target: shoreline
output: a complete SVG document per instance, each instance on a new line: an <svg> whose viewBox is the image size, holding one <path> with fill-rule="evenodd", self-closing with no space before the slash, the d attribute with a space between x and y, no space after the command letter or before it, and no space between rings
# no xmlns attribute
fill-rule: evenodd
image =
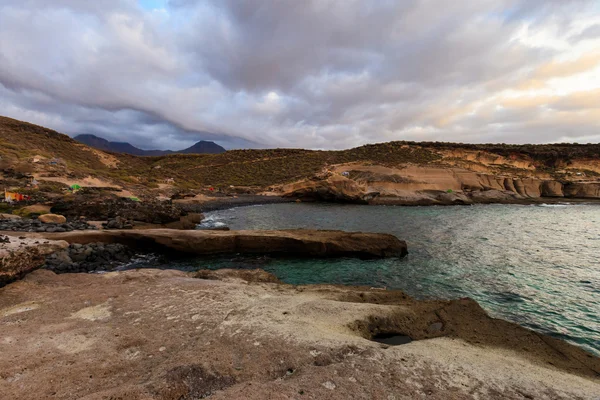
<svg viewBox="0 0 600 400"><path fill-rule="evenodd" d="M568 205L581 204L596 205L600 205L600 199L569 198L547 197L507 200L481 201L475 201L471 203L448 202L414 201L407 200L399 197L378 197L367 203L339 202L313 200L309 201L304 200L299 202L297 198L291 198L276 196L249 195L236 198L228 197L219 197L200 203L174 203L187 212L196 212L205 213L249 206L290 203L345 205L378 206L393 206L416 207L441 206L460 206L483 205L540 205L544 204L557 205L563 204Z"/></svg>
<svg viewBox="0 0 600 400"><path fill-rule="evenodd" d="M495 398L550 398L560 399L585 398L599 390L600 359L578 347L503 320L491 318L476 302L466 299L447 301L417 301L399 291L381 291L368 288L327 285L294 286L278 283L269 274L234 271L191 273L152 269L101 274L56 274L40 269L23 280L0 289L0 316L7 323L0 367L9 379L0 380L0 388L12 398L37 399L41 393L52 393L58 398L98 398L163 399L200 398L207 394L216 399L301 398L374 398L389 399L400 392L411 398L454 399ZM406 335L413 341L395 346L376 341L386 335ZM373 378L372 371L386 371ZM25 388L22 379L29 380Z"/></svg>

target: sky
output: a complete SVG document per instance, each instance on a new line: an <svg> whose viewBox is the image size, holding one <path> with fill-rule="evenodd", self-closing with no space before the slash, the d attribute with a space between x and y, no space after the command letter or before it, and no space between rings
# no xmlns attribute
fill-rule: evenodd
<svg viewBox="0 0 600 400"><path fill-rule="evenodd" d="M498 143L600 142L600 1L589 0L303 0L0 0L0 114L48 127L73 136L82 133L93 134L115 141L127 141L143 149L182 149L199 140L212 140L228 148L261 148L284 147L320 149L344 149L371 143L399 140Z"/></svg>

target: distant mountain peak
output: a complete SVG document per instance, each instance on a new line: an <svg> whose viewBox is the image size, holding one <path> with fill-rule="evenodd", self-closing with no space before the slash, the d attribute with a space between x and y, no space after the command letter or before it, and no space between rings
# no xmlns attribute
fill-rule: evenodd
<svg viewBox="0 0 600 400"><path fill-rule="evenodd" d="M218 154L226 151L223 147L211 141L200 141L188 148L179 151L165 150L142 150L126 142L112 142L92 134L81 134L74 137L75 140L94 148L101 150L119 153L124 153L139 156L159 156L173 154Z"/></svg>

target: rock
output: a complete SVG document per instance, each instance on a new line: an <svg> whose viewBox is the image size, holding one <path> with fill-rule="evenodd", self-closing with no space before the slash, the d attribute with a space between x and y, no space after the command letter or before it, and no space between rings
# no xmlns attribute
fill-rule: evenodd
<svg viewBox="0 0 600 400"><path fill-rule="evenodd" d="M104 229L133 229L133 221L128 220L120 216L117 216L116 218L110 219L105 223L101 224Z"/></svg>
<svg viewBox="0 0 600 400"><path fill-rule="evenodd" d="M554 181L543 181L541 188L541 195L544 197L564 197L563 188L562 182Z"/></svg>
<svg viewBox="0 0 600 400"><path fill-rule="evenodd" d="M600 183L568 183L564 185L564 196L570 198L600 198Z"/></svg>
<svg viewBox="0 0 600 400"><path fill-rule="evenodd" d="M62 224L66 223L66 219L64 216L55 214L46 214L38 216L38 220L43 223L47 223Z"/></svg>
<svg viewBox="0 0 600 400"><path fill-rule="evenodd" d="M0 367L3 398L10 399L202 399L384 399L524 399L523 393L533 399L594 399L599 391L600 359L569 343L490 317L471 299L417 301L397 291L372 291L361 288L326 285L249 284L238 280L210 281L192 278L182 271L143 270L94 274L58 274L38 269L23 280L3 288L0 306L2 329ZM405 347L383 349L371 339L370 329L378 333L384 328L410 336L414 340ZM431 333L426 330L442 316L445 329Z"/></svg>
<svg viewBox="0 0 600 400"><path fill-rule="evenodd" d="M50 241L41 244L32 239L23 239L16 237L11 237L9 241L3 241L0 245L0 287L19 278L43 265L47 256L69 246L68 243L63 241Z"/></svg>
<svg viewBox="0 0 600 400"><path fill-rule="evenodd" d="M17 211L20 216L25 217L29 217L37 215L49 214L51 211L51 207L46 205L38 204L34 205L33 205L22 208Z"/></svg>
<svg viewBox="0 0 600 400"><path fill-rule="evenodd" d="M7 231L32 232L68 232L78 230L94 229L95 228L84 222L77 221L68 223L56 224L58 223L43 223L39 220L23 219L17 219L13 220L0 220L0 231L4 230Z"/></svg>
<svg viewBox="0 0 600 400"><path fill-rule="evenodd" d="M192 213L185 216L180 217L180 221L174 222L164 225L165 228L172 229L188 230L196 228L198 224L200 224L204 218L204 215L199 213Z"/></svg>
<svg viewBox="0 0 600 400"><path fill-rule="evenodd" d="M21 217L17 215L0 213L0 220L19 220L23 217Z"/></svg>
<svg viewBox="0 0 600 400"><path fill-rule="evenodd" d="M126 246L118 244L90 243L85 245L77 244L72 244L66 249L56 253L47 258L44 268L51 270L57 273L90 272L93 271L110 271L130 261L134 254L133 250Z"/></svg>
<svg viewBox="0 0 600 400"><path fill-rule="evenodd" d="M203 227L197 228L201 230L214 231L228 231L232 230L228 227L226 226L210 226L206 227Z"/></svg>
<svg viewBox="0 0 600 400"><path fill-rule="evenodd" d="M325 201L366 204L371 200L378 196L379 192L373 192L369 191L366 185L361 185L355 181L339 175L331 174L319 175L310 179L306 179L292 184L286 185L282 188L282 197L295 197L305 201Z"/></svg>
<svg viewBox="0 0 600 400"><path fill-rule="evenodd" d="M180 218L184 213L180 207L169 202L150 201L138 202L127 199L114 196L98 195L99 196L78 197L78 196L58 202L52 207L52 212L61 214L70 219L76 219L84 214L87 219L105 221L116 218L118 215L126 220L131 220L150 223L163 224L179 221Z"/></svg>
<svg viewBox="0 0 600 400"><path fill-rule="evenodd" d="M134 246L143 251L156 251L165 250L198 255L243 253L250 254L281 254L312 257L341 257L345 256L364 257L402 257L408 253L406 243L389 234L297 229L299 230L260 231L216 231L194 230L148 229L149 230L79 231L63 233L28 233L29 237L65 240L70 243L86 244L95 242L118 243Z"/></svg>

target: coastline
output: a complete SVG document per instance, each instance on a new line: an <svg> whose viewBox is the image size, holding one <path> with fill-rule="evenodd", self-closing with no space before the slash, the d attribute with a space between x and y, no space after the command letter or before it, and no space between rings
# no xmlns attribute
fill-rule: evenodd
<svg viewBox="0 0 600 400"><path fill-rule="evenodd" d="M377 205L414 207L423 206L461 206L495 204L533 205L550 204L587 204L600 205L600 199L582 198L547 197L514 199L494 199L474 201L470 203L453 201L434 200L411 200L401 197L383 196L374 198L367 203L354 202L311 200L302 200L300 201L296 198L276 196L250 195L241 195L236 198L227 196L210 198L202 202L194 203L175 202L177 205L187 212L201 213L224 210L246 206L291 203L300 202L304 203L327 204L351 204L369 206Z"/></svg>
<svg viewBox="0 0 600 400"><path fill-rule="evenodd" d="M0 363L5 379L0 380L0 389L11 398L38 399L41 394L61 398L179 399L208 397L218 399L311 398L349 399L356 398L392 399L400 392L406 398L456 399L487 398L520 398L561 399L586 398L600 391L600 359L572 345L489 316L473 300L417 301L397 291L382 291L369 288L326 285L295 286L282 284L242 271L197 276L179 271L144 270L94 274L57 274L42 269L0 290L0 317L7 325L0 347L5 355ZM376 337L388 334L409 335L412 342L394 346L377 342Z"/></svg>

